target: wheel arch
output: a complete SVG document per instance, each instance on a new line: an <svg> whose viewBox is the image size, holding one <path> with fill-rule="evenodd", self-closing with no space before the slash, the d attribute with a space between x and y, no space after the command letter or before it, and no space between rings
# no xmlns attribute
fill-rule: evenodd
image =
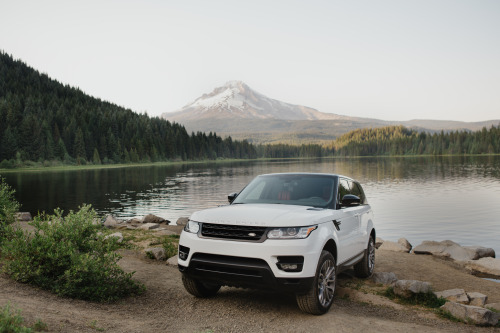
<svg viewBox="0 0 500 333"><path fill-rule="evenodd" d="M337 247L336 243L333 239L329 239L325 245L324 244L323 250L325 250L331 253L333 256L335 260L336 263L337 261Z"/></svg>

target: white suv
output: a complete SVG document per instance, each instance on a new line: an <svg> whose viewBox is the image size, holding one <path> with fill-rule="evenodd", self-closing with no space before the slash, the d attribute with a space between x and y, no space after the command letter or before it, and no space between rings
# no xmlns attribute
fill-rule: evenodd
<svg viewBox="0 0 500 333"><path fill-rule="evenodd" d="M179 269L182 273L183 284L188 292L198 297L213 297L223 285L250 288L264 288L295 293L298 305L303 311L318 315L327 312L333 301L337 272L353 266L357 277L369 277L373 272L375 260L375 233L372 210L359 183L347 177L330 174L297 173L259 175L238 194L234 193L228 196L229 205L193 213L180 237L179 246Z"/></svg>

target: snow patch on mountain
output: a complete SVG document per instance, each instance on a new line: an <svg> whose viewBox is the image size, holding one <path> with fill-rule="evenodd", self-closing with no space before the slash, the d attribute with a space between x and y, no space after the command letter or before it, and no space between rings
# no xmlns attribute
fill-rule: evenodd
<svg viewBox="0 0 500 333"><path fill-rule="evenodd" d="M217 118L221 119L230 118L261 119L305 120L338 119L346 118L348 117L332 114L322 113L314 109L303 106L290 104L269 98L253 90L241 81L229 81L224 86L216 88L209 94L205 94L176 112L168 113L164 113L163 117L170 120L179 122L193 120L198 120L207 118Z"/></svg>

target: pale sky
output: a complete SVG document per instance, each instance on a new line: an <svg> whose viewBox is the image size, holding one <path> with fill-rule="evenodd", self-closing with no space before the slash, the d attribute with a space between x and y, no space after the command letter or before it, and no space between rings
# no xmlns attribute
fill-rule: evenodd
<svg viewBox="0 0 500 333"><path fill-rule="evenodd" d="M500 119L500 0L422 0L276 1L268 0L132 1L120 0L50 1L0 0L0 49L62 83L77 87L91 95L152 116L176 110L230 80L241 80L257 91L271 98L338 114L389 120L434 119L473 121Z"/></svg>

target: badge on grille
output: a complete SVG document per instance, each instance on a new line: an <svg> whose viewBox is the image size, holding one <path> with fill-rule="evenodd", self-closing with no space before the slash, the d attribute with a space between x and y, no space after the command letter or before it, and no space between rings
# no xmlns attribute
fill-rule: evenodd
<svg viewBox="0 0 500 333"><path fill-rule="evenodd" d="M250 237L254 237L257 235L254 233L248 233L248 236Z"/></svg>

